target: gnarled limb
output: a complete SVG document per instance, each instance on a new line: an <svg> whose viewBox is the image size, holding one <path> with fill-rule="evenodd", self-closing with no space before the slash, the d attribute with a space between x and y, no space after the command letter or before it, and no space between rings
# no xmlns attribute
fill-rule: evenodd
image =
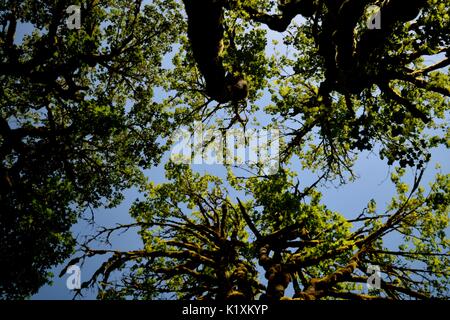
<svg viewBox="0 0 450 320"><path fill-rule="evenodd" d="M205 1L191 0L183 0L188 18L188 34L193 54L199 69L205 80L207 94L213 99L221 103L232 101L244 100L247 96L248 89L246 80L240 75L227 74L223 64L222 54L223 48L224 29L223 22L224 6L227 5L227 1L206 0Z"/></svg>

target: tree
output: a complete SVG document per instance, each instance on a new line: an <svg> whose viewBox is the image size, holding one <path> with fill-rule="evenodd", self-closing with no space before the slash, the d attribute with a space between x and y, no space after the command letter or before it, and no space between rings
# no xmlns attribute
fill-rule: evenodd
<svg viewBox="0 0 450 320"><path fill-rule="evenodd" d="M402 1L231 0L177 1L158 0L141 9L141 1L88 1L82 28L76 32L59 29L67 3L42 6L33 11L33 0L22 5L3 1L2 68L3 93L2 124L2 179L7 187L1 198L7 214L2 214L2 243L8 243L1 256L11 256L12 244L25 233L30 241L43 240L38 253L30 249L14 255L12 273L2 280L2 291L9 295L30 293L45 282L47 268L67 257L73 245L68 230L77 217L71 206L101 205L101 198L115 199L126 186L142 185L147 199L136 202L130 212L137 222L103 230L81 245L76 261L97 255L110 255L84 286L98 285L100 298L158 298L171 294L179 298L276 300L284 297L291 283L294 289L293 299L386 299L447 297L449 288L448 251L449 176L441 172L428 190L420 184L433 147L450 145L448 122L450 83L448 68L450 64L449 5L445 0L413 0L405 8ZM170 162L166 165L169 182L158 186L146 182L138 167L150 166L172 142L171 130L198 121L225 132L236 127L245 129L261 114L270 119L264 128L282 128L282 152L278 174L267 175L260 163L250 167L254 174L244 178L235 176L230 169L226 183L211 175L199 176L186 166ZM391 179L398 191L383 213L372 203L356 218L330 211L321 201L317 185L339 179L342 184L354 179L352 167L360 151L374 151L397 168ZM125 252L93 246L94 241L137 226L145 247ZM34 33L19 46L11 40L18 19L32 22L41 33ZM381 287L364 295L360 285L369 279L368 265L378 265L383 273ZM310 186L294 182L294 177L304 169L318 172L318 180ZM31 285L20 282L24 258L41 259L39 264L30 261L24 271L37 274ZM366 23L371 17L370 5L378 5L382 28L367 28ZM268 30L281 34L284 40L269 51ZM170 67L161 68L161 61L172 46L176 51ZM391 248L386 236L396 233L404 242L396 249ZM416 169L411 187L402 180L406 167ZM151 95L157 85L165 91L161 104ZM109 280L113 271L122 274L119 282ZM294 169L291 160L299 157L301 164ZM44 217L40 230L32 222ZM244 194L235 199L230 196L234 190ZM426 56L432 56L436 63L425 63ZM133 105L128 113L125 108L127 100ZM168 145L157 144L162 138ZM265 106L262 97L271 101Z"/></svg>
<svg viewBox="0 0 450 320"><path fill-rule="evenodd" d="M418 171L410 192L401 178L406 170L400 168L390 177L400 194L392 199L386 212L379 212L372 201L356 219L347 219L341 214L330 210L320 202L321 194L312 188L303 193L293 181L291 172L284 170L263 179L254 177L243 179L230 176L233 186L244 189L252 201L231 200L228 190L217 177L195 173L187 166L168 163L167 170L168 183L148 186L146 200L135 203L131 211L135 223L103 230L83 246L82 259L97 255L110 255L90 279L84 283L85 287L99 283L99 298L118 299L128 297L147 299L166 297L185 299L248 300L255 299L276 300L285 297L286 288L292 282L294 290L292 299L342 298L347 299L425 299L433 297L448 297L448 240L445 235L448 218L449 176L439 175L427 194L419 184L423 171ZM144 244L142 249L124 252L111 249L91 249L89 243L102 237L108 241L113 233L138 227ZM369 281L371 265L379 266L384 275L379 289L364 295L362 285ZM398 250L393 250L385 237L393 233L402 235L403 241ZM120 281L109 279L115 270L121 270Z"/></svg>
<svg viewBox="0 0 450 320"><path fill-rule="evenodd" d="M1 235L0 260L3 270L0 276L0 296L18 298L33 294L50 279L48 268L63 261L73 253L75 241L69 229L86 210L102 206L112 207L120 203L123 189L142 183L143 175L139 167L148 167L157 162L164 148L156 140L169 127L167 115L162 106L155 103L151 104L154 88L162 81L161 60L178 36L178 16L171 1L157 2L144 7L140 1L92 1L1 1L0 66L1 95L0 150L1 165L0 170L0 230ZM69 15L65 10L72 5L81 5L82 28L70 30L65 25ZM15 33L26 29L30 30L21 41Z"/></svg>
<svg viewBox="0 0 450 320"><path fill-rule="evenodd" d="M230 115L215 120L219 128L228 129L239 122L245 128L247 116L261 110L258 101L264 88L272 94L272 103L263 111L274 117L272 125L294 124L294 129L285 130L284 161L277 175L264 175L256 165L257 175L242 180L229 173L228 183L251 199L246 202L229 198L230 190L215 176L194 174L187 166L167 164L169 183L148 187L146 200L135 203L131 211L136 223L103 230L97 237L110 236L114 231L138 227L144 244L143 249L126 252L92 249L87 243L82 256L111 255L84 286L93 285L98 280L100 298L159 298L168 294L185 299L281 299L290 283L294 286L293 299L341 298L346 299L422 299L448 296L448 240L445 234L448 223L449 201L449 176L439 174L428 192L420 184L432 147L442 144L448 146L448 126L439 122L448 110L449 78L445 69L449 64L448 16L450 7L443 1L412 1L406 9L400 1L279 1L278 5L267 1L184 1L188 24L185 46L174 59L174 70L168 88L178 92L166 102L177 107L180 124L195 120L205 121L220 112ZM372 200L358 217L349 219L321 204L317 184L338 177L345 183L358 151L376 150L391 165L398 160L399 166L391 178L398 192L383 213L378 210ZM322 171L317 182L301 191L292 179L293 174L284 165L296 154L302 161L302 167ZM295 53L271 57L266 54L266 27L279 32L288 31L283 43ZM379 266L383 273L380 288L364 295L360 287L370 279L370 265ZM383 23L381 30L368 30L364 25L370 17L366 7L378 3ZM238 77L246 81L249 91L247 99L233 99L233 83ZM416 167L415 177L411 188L401 180L406 167ZM400 235L403 241L397 249L392 249L386 237L393 233ZM439 61L431 65L424 64L424 55L438 55ZM116 270L121 270L121 281L110 281L110 274ZM299 14L306 18L300 25L292 22Z"/></svg>

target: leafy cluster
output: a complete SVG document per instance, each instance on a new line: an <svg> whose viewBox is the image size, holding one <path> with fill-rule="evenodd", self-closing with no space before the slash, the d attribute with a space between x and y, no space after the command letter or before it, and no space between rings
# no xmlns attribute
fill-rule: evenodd
<svg viewBox="0 0 450 320"><path fill-rule="evenodd" d="M0 277L0 295L8 297L28 296L49 280L48 268L61 262L71 254L75 243L69 228L87 208L118 205L123 197L121 191L145 180L139 167L148 167L157 162L165 147L156 140L169 126L169 121L163 106L151 103L155 86L163 81L161 69L162 59L178 36L180 14L174 10L178 4L165 1L143 6L139 1L132 3L125 1L19 1L1 1L0 6L0 17L3 27L0 37L0 107L1 157L0 178L1 233L0 262L5 267ZM83 28L70 30L66 26L66 8L71 5L82 5ZM24 33L22 40L19 33Z"/></svg>

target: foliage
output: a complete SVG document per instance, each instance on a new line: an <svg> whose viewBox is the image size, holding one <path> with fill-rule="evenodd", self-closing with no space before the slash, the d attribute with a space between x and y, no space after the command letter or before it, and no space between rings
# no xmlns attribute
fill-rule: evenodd
<svg viewBox="0 0 450 320"><path fill-rule="evenodd" d="M11 297L28 296L49 280L48 268L60 262L72 254L75 242L69 229L84 210L101 206L113 207L122 201L122 190L143 182L144 178L139 166L148 167L157 162L164 148L157 140L169 127L169 120L163 106L152 102L154 88L162 82L161 62L178 35L180 15L173 9L178 6L170 1L158 2L144 6L138 1L130 4L126 1L88 1L83 3L83 28L72 30L66 28L66 7L82 3L71 1L2 1L0 5L3 28L0 39L1 141L0 196L1 216L1 264L5 267L0 276L0 296ZM20 41L15 33L20 30L29 30Z"/></svg>
<svg viewBox="0 0 450 320"><path fill-rule="evenodd" d="M448 296L449 281L448 254L449 175L440 172L428 189L420 184L434 147L449 147L450 48L449 27L450 4L445 0L412 0L406 8L403 1L229 0L156 0L144 5L140 2L90 0L84 3L82 29L72 31L64 27L65 9L70 2L1 1L3 29L0 37L1 123L1 257L8 260L8 271L0 276L0 296L23 297L33 293L50 278L46 270L71 255L74 244L69 228L86 208L118 205L123 189L140 185L146 198L134 204L130 212L136 223L101 230L82 246L76 261L97 255L109 255L83 288L98 285L100 298L261 299L282 299L292 284L292 299L422 299ZM247 167L255 174L236 178L230 168L226 182L212 175L198 175L187 166L166 162L167 183L155 185L140 170L156 164L170 145L172 130L196 121L223 131L239 128L245 130L250 124L282 129L280 171L269 176L258 166ZM375 152L396 170L390 179L398 191L384 211L372 200L356 219L349 213L332 212L321 200L319 186L336 180L346 183L355 178L352 167L361 151ZM108 239L114 232L137 228L145 246L138 250L122 251L94 246L94 240ZM366 272L369 265L379 265L383 274L381 288L366 294L361 287L371 275ZM369 5L379 5L383 28L373 30L366 27ZM18 23L31 23L34 31L19 43L13 42ZM320 178L311 185L300 185L303 170L314 170ZM416 174L411 185L405 183L405 168L412 168ZM402 238L399 248L392 248L392 237ZM110 280L114 272L120 273L120 281ZM170 63L165 60L172 49L174 53ZM275 34L283 40L270 42Z"/></svg>

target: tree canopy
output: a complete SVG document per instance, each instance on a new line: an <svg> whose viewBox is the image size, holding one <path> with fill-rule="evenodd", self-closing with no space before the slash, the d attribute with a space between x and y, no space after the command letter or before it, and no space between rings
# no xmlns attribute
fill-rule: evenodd
<svg viewBox="0 0 450 320"><path fill-rule="evenodd" d="M52 279L48 269L72 257L69 265L96 256L105 256L104 263L82 287L96 286L99 299L152 299L168 297L183 299L308 299L409 299L448 298L450 285L448 225L450 202L450 175L441 171L427 187L422 179L435 147L450 148L449 110L450 100L450 3L446 0L381 1L377 0L158 0L152 1L88 0L84 1L0 1L0 93L0 191L0 263L7 268L0 274L0 298L27 298ZM281 130L278 172L268 174L261 163L245 164L249 174L238 177L230 164L226 179L194 172L190 166L172 161L165 163L167 182L155 185L143 170L157 166L176 141L172 133L183 126L192 128L196 121L221 132L236 129L246 131L250 126ZM375 153L392 168L391 181L397 192L383 210L373 201L353 212L333 212L322 202L319 186L338 180L340 184L353 183L353 165L363 151ZM79 244L69 229L80 219L88 219L96 208L117 206L129 187L138 187L145 196L129 209L134 223L103 229ZM117 232L137 230L145 246L124 252L107 246L108 239ZM381 286L364 294L362 287L369 279L368 266L380 266ZM68 28L68 6L79 5L81 16L80 28ZM381 28L369 28L366 22L373 18L373 5L377 7ZM317 181L307 186L301 178L305 169L316 173ZM406 171L414 171L412 184L406 184ZM402 240L393 246L393 235ZM20 29L30 31L19 38Z"/></svg>

